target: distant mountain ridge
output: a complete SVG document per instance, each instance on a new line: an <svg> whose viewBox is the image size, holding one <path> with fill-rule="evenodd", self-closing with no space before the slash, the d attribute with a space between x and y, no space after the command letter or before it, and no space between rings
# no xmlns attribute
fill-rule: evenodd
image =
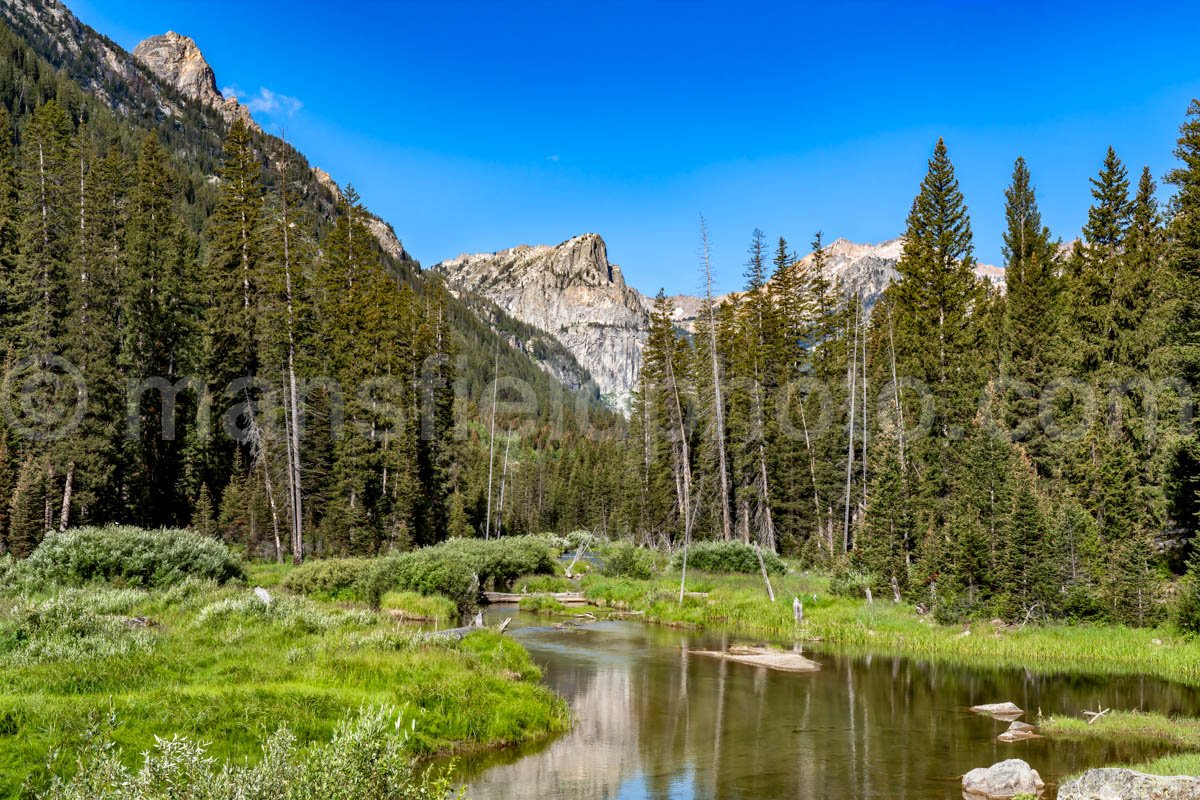
<svg viewBox="0 0 1200 800"><path fill-rule="evenodd" d="M464 254L432 267L444 275L453 292L484 297L512 316L555 337L594 378L604 399L614 407L626 409L639 374L653 298L628 286L619 266L608 262L606 245L600 235L588 232L555 246L523 245L493 253ZM903 237L876 244L859 244L840 237L824 247L827 277L841 286L846 294L862 297L868 307L873 306L886 287L898 277L896 266L903 252ZM691 333L702 307L702 298L690 295L668 296L675 326ZM1004 270L988 265L976 265L975 274L992 285L1003 289ZM812 264L812 252L796 262L801 265ZM736 294L716 298L719 302ZM542 366L554 373L551 364Z"/></svg>

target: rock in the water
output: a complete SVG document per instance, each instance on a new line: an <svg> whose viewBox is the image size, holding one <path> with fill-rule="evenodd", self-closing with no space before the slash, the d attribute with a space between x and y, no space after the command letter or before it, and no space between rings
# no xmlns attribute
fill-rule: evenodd
<svg viewBox="0 0 1200 800"><path fill-rule="evenodd" d="M998 735L998 740L1002 742L1009 743L1041 738L1035 726L1030 724L1013 720L1007 730Z"/></svg>
<svg viewBox="0 0 1200 800"><path fill-rule="evenodd" d="M1019 759L1010 759L985 768L978 768L970 771L962 778L962 786L965 797L983 800L1004 800L1024 794L1040 795L1045 785L1037 771L1031 768L1027 762Z"/></svg>
<svg viewBox="0 0 1200 800"><path fill-rule="evenodd" d="M1153 776L1127 769L1113 768L1091 769L1079 777L1069 780L1060 786L1057 796L1058 800L1200 800L1200 778L1184 776Z"/></svg>
<svg viewBox="0 0 1200 800"><path fill-rule="evenodd" d="M1021 708L1010 702L1001 703L977 705L970 708L971 711L975 713L989 716L1006 721L1014 720L1025 713Z"/></svg>

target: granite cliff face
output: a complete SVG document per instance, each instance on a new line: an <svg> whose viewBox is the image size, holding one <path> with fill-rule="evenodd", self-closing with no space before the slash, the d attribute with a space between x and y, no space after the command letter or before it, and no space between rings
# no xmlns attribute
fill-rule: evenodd
<svg viewBox="0 0 1200 800"><path fill-rule="evenodd" d="M599 234L584 234L552 247L524 245L491 254L463 255L435 266L456 293L472 293L486 298L514 317L555 337L590 374L608 403L625 408L638 374L648 318L644 298L626 284L619 267L608 262L606 246Z"/></svg>
<svg viewBox="0 0 1200 800"><path fill-rule="evenodd" d="M175 88L184 96L216 110L230 123L238 117L255 130L261 130L251 117L249 110L235 98L225 98L217 87L215 74L193 39L172 31L163 34L150 37L138 44L132 54L162 80Z"/></svg>

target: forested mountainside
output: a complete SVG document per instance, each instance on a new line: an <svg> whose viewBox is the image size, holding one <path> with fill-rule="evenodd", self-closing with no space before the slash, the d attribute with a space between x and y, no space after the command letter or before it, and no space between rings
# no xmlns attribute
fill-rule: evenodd
<svg viewBox="0 0 1200 800"><path fill-rule="evenodd" d="M216 107L182 95L110 41L86 27L57 2L6 4L0 38L0 339L6 367L4 422L0 424L0 532L5 548L19 556L29 552L48 529L100 521L193 525L262 553L299 558L304 553L367 553L425 543L486 526L489 457L493 375L503 377L496 431L513 431L503 524L510 531L589 525L597 521L579 515L594 487L582 485L574 472L596 475L599 445L580 436L581 426L620 426L591 395L569 391L521 352L533 337L526 326L495 310L482 319L402 252L387 252L354 190L332 191L294 148Z"/></svg>
<svg viewBox="0 0 1200 800"><path fill-rule="evenodd" d="M856 284L838 273L854 245L815 241L807 258L757 232L751 237L744 292L683 302L659 296L651 304L629 422L605 409L594 379L555 332L515 321L485 287L459 276L454 295L402 251L388 251L353 189L337 189L288 144L255 130L222 104L186 96L55 4L24 2L3 7L0 143L0 336L6 361L4 430L0 436L0 533L13 554L26 554L47 530L96 520L189 525L268 555L370 553L461 536L583 527L675 547L698 538L741 538L836 570L841 585L901 593L952 619L968 615L1105 617L1139 625L1154 621L1193 554L1200 466L1190 400L1200 363L1200 105L1181 127L1171 203L1160 206L1155 178L1145 169L1134 179L1112 150L1099 162L1084 230L1051 233L1041 222L1030 169L1018 158L1006 197L1005 290L974 259L970 218L946 146L939 140L899 241L861 255L872 281Z"/></svg>

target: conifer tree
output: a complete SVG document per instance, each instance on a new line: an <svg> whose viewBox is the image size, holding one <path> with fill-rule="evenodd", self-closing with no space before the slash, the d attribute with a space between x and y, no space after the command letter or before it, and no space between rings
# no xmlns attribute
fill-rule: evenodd
<svg viewBox="0 0 1200 800"><path fill-rule="evenodd" d="M1174 186L1176 193L1168 228L1170 272L1173 286L1168 346L1162 358L1169 371L1177 372L1194 385L1200 377L1200 100L1192 100L1186 119L1181 128L1174 155L1181 163L1167 174L1167 181Z"/></svg>
<svg viewBox="0 0 1200 800"><path fill-rule="evenodd" d="M688 526L692 516L692 506L695 500L692 495L693 469L687 419L684 413L685 402L681 382L685 357L681 357L681 351L686 351L686 345L680 342L676 334L665 294L660 290L656 296L650 320L650 328L644 353L645 395L642 402L653 402L655 420L660 421L662 434L655 439L659 449L655 456L657 462L669 465L673 486L674 503L669 527L679 530ZM659 483L659 490L652 493L661 498L663 487Z"/></svg>
<svg viewBox="0 0 1200 800"><path fill-rule="evenodd" d="M176 215L173 186L165 152L154 137L146 137L141 148L130 194L129 215L124 238L125 263L119 290L120 315L122 319L119 365L131 380L161 379L172 385L185 376L192 364L189 348L194 307L185 276L192 274L193 248ZM136 404L132 409L139 435L125 441L130 467L124 494L130 501L133 518L148 524L185 524L189 516L183 443L198 430L188 422L195 416L197 397L180 394L174 416L175 429L163 436L164 396L151 389L132 399Z"/></svg>
<svg viewBox="0 0 1200 800"><path fill-rule="evenodd" d="M971 227L965 202L944 142L939 139L908 218L903 253L897 267L900 279L885 290L894 313L896 362L900 372L929 386L938 404L936 428L945 436L965 421L977 392L973 361L979 336L971 314L983 295L972 271L974 263ZM917 416L906 411L911 420Z"/></svg>
<svg viewBox="0 0 1200 800"><path fill-rule="evenodd" d="M1018 158L1014 167L1012 182L1005 192L1005 211L1007 227L1003 235L1007 305L1007 333L1014 374L1038 387L1048 366L1047 341L1053 334L1053 320L1056 309L1057 277L1056 243L1051 239L1049 228L1043 225L1028 167L1023 158Z"/></svg>
<svg viewBox="0 0 1200 800"><path fill-rule="evenodd" d="M20 175L20 257L11 284L11 299L17 318L13 336L20 356L43 351L57 342L64 313L65 284L64 265L69 262L73 232L69 211L71 204L68 152L71 122L59 105L52 100L39 107L23 134Z"/></svg>
<svg viewBox="0 0 1200 800"><path fill-rule="evenodd" d="M1124 165L1110 146L1098 176L1091 179L1093 203L1083 230L1083 245L1077 248L1071 262L1072 322L1074 336L1067 340L1076 370L1087 373L1111 369L1116 357L1118 333L1115 304L1115 295L1130 217L1129 183Z"/></svg>
<svg viewBox="0 0 1200 800"><path fill-rule="evenodd" d="M29 456L24 461L17 476L8 511L8 550L17 558L24 558L31 554L47 532L46 513L49 507L48 465L45 460Z"/></svg>
<svg viewBox="0 0 1200 800"><path fill-rule="evenodd" d="M18 325L20 304L17 300L20 287L16 283L19 259L20 211L18 203L17 180L12 125L7 109L0 103L0 358L5 358L15 344L12 339ZM4 498L0 497L0 506Z"/></svg>
<svg viewBox="0 0 1200 800"><path fill-rule="evenodd" d="M1005 211L1007 227L1003 236L1004 245L1006 297L1003 305L1007 364L1011 377L1020 384L1009 405L1007 422L1015 437L1023 442L1043 471L1049 469L1050 454L1044 433L1036 423L1039 410L1039 394L1052 377L1054 343L1057 325L1059 284L1056 243L1051 238L1049 229L1042 222L1029 170L1023 158L1018 158L1015 164L1011 184L1005 192Z"/></svg>

